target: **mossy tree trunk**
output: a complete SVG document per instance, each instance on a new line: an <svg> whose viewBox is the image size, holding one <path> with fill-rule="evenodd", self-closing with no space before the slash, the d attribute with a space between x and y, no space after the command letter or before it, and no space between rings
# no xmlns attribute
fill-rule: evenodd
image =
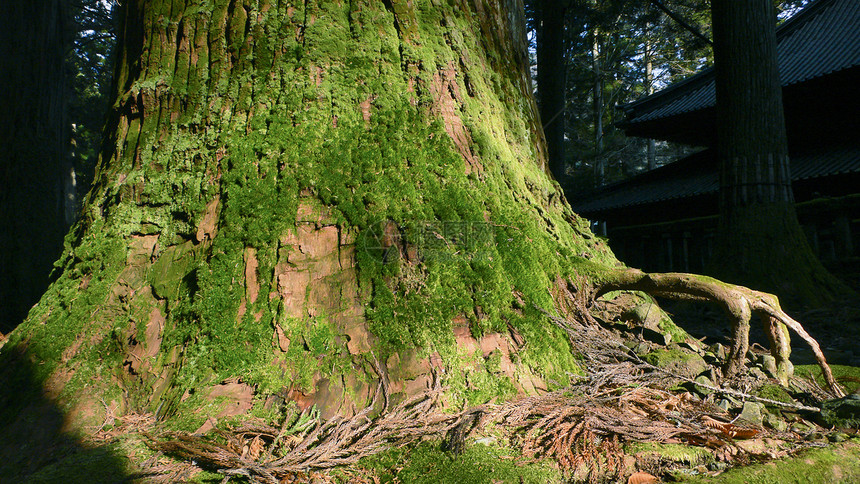
<svg viewBox="0 0 860 484"><path fill-rule="evenodd" d="M4 47L0 57L0 158L0 333L8 333L25 318L30 307L37 302L47 287L52 266L62 250L63 236L68 228L64 220L63 182L71 167L68 152L69 136L66 113L66 76L63 62L68 40L66 34L66 0L52 0L37 3L11 2L4 7L0 25L0 40Z"/></svg>
<svg viewBox="0 0 860 484"><path fill-rule="evenodd" d="M845 290L823 267L812 252L797 219L794 207L782 98L777 62L774 7L768 0L744 2L716 0L712 3L718 127L718 154L720 161L720 233L715 259L715 274L729 281L762 288L780 295L791 305L818 305L831 301Z"/></svg>
<svg viewBox="0 0 860 484"><path fill-rule="evenodd" d="M558 186L547 175L542 132L528 77L522 6L518 0L294 2L271 0L123 1L114 98L96 180L60 261L61 275L0 352L2 381L15 381L16 368L35 360L34 378L70 412L69 421L90 432L111 415L147 411L191 431L211 416L272 411L289 399L304 407L317 404L325 414L350 413L368 403L381 378L395 399L423 390L435 370L451 390L452 403L478 402L565 384L577 367L564 335L532 307L553 307L558 280L590 275L616 265L610 252L570 210ZM8 421L27 417L9 384L0 396Z"/></svg>

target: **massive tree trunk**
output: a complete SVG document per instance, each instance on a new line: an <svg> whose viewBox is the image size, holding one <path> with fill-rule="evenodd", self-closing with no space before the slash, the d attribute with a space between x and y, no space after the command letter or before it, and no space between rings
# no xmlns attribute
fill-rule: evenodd
<svg viewBox="0 0 860 484"><path fill-rule="evenodd" d="M327 417L367 405L379 379L387 382L395 399L421 391L436 370L452 390L452 403L477 402L563 385L577 365L562 331L550 326L534 306L552 308L559 281L615 265L614 258L571 211L557 185L547 176L542 130L531 94L520 2L516 0L296 2L268 0L179 0L171 2L131 1L123 2L115 96L96 180L59 263L62 273L0 353L0 381L20 381L32 361L32 378L70 411L68 422L90 432L111 415L148 411L192 431L210 417L262 410L292 399L304 408L316 403ZM0 390L3 422L27 419L11 385Z"/></svg>
<svg viewBox="0 0 860 484"><path fill-rule="evenodd" d="M830 301L837 292L844 291L814 256L799 225L794 208L782 99L776 55L775 14L772 3L767 0L745 2L714 0L712 4L718 127L718 154L720 161L720 235L715 259L718 263L715 274L729 280L775 292L793 304L815 305Z"/></svg>
<svg viewBox="0 0 860 484"><path fill-rule="evenodd" d="M7 333L23 320L31 306L37 302L48 285L52 265L60 254L67 225L64 221L63 179L70 167L67 154L69 137L66 122L66 81L63 62L66 45L65 28L65 0L53 0L35 3L11 2L4 8L0 24L0 40L4 47L0 59L0 149L0 333Z"/></svg>

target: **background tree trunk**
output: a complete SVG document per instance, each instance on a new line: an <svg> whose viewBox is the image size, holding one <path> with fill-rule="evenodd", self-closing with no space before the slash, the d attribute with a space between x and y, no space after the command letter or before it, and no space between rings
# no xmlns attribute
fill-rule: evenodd
<svg viewBox="0 0 860 484"><path fill-rule="evenodd" d="M5 6L0 23L0 40L4 46L0 59L0 187L0 314L0 333L6 333L20 323L48 286L52 265L59 256L67 226L64 221L63 177L69 173L69 137L66 114L66 79L63 62L67 40L65 31L66 9L65 0L52 0L34 3L10 2Z"/></svg>
<svg viewBox="0 0 860 484"><path fill-rule="evenodd" d="M595 186L600 187L605 183L606 170L605 161L603 154L604 149L603 122L603 82L601 70L601 58L600 31L599 27L593 26L591 33L592 42L591 49L593 84L592 93L592 116L594 128L594 155L595 159L594 166Z"/></svg>
<svg viewBox="0 0 860 484"><path fill-rule="evenodd" d="M566 178L565 133L566 77L567 70L565 48L565 18L567 7L567 1L541 0L538 4L539 24L537 30L537 60L538 80L537 85L541 120L545 132L550 170L556 180L564 186Z"/></svg>
<svg viewBox="0 0 860 484"><path fill-rule="evenodd" d="M653 56L653 51L649 36L651 35L651 24L646 24L646 36L644 44L645 70L645 80L646 87L645 91L648 96L654 93L654 81L652 60ZM652 170L657 168L656 157L656 141L653 139L647 139L646 158L648 170Z"/></svg>
<svg viewBox="0 0 860 484"><path fill-rule="evenodd" d="M31 377L70 410L69 424L96 429L109 413L150 412L192 431L209 417L276 408L291 400L303 408L316 404L326 417L365 406L381 378L396 401L425 388L434 369L443 376L454 404L502 398L564 384L577 365L562 331L549 325L533 306L552 307L559 281L616 264L610 252L571 211L557 185L547 176L543 132L531 93L521 4L518 0L294 2L267 0L189 0L168 2L124 1L114 99L96 179L60 263L62 274L0 352L0 381L15 381L23 361L39 361ZM28 418L11 386L0 390L1 423Z"/></svg>
<svg viewBox="0 0 860 484"><path fill-rule="evenodd" d="M720 161L720 229L715 259L716 275L724 279L774 292L791 304L816 305L833 300L834 294L846 291L821 265L810 249L797 219L794 207L781 92L776 54L775 11L771 2L764 0L741 2L714 0L712 4L716 82L718 137L718 154Z"/></svg>

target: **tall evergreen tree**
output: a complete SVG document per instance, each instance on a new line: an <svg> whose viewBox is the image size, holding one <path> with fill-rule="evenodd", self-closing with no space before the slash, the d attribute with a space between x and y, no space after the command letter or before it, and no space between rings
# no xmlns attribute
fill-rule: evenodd
<svg viewBox="0 0 860 484"><path fill-rule="evenodd" d="M579 361L570 351L568 332L552 324L541 309L585 319L587 300L617 289L718 300L728 309L737 335L744 335L752 312L776 313L769 297L692 275L650 275L620 267L608 249L571 210L548 174L540 120L531 92L521 3L517 0L294 2L271 0L129 0L122 3L115 88L95 182L58 264L62 272L0 351L0 433L6 442L27 441L43 410L28 404L36 398L55 400L65 412L64 428L90 434L117 415L145 412L186 431L205 428L208 417L277 411L288 401L304 410L316 404L323 417L352 414L369 403L379 386L396 402L422 391L439 375L454 407L566 386ZM0 479L20 482L32 463L29 455L0 447ZM737 339L727 373L740 372L746 353L746 339Z"/></svg>
<svg viewBox="0 0 860 484"><path fill-rule="evenodd" d="M798 222L794 208L785 125L776 51L776 13L772 2L768 0L737 2L729 0L712 0L712 14L716 79L718 156L720 161L720 230L715 260L719 261L716 274L735 282L766 288L785 296L796 303L817 304L831 301L836 294L844 293L846 289L826 271L812 252Z"/></svg>
<svg viewBox="0 0 860 484"><path fill-rule="evenodd" d="M7 2L0 18L0 41L4 47L0 57L0 177L0 299L0 333L8 332L23 320L31 306L37 302L48 285L53 262L60 256L64 235L68 227L64 220L66 193L64 183L70 172L68 119L66 115L67 85L63 60L68 45L67 24L67 6L65 0L48 0L37 2Z"/></svg>
<svg viewBox="0 0 860 484"><path fill-rule="evenodd" d="M535 3L538 16L536 52L537 52L537 88L540 112L547 143L547 154L551 173L563 186L566 182L565 129L565 115L567 87L566 83L567 73L565 29L565 21L570 1L540 0Z"/></svg>
<svg viewBox="0 0 860 484"><path fill-rule="evenodd" d="M72 161L74 168L74 199L66 219L76 220L81 201L91 185L99 150L107 112L113 70L114 50L116 43L113 13L116 3L102 0L81 0L70 4L71 32L73 43L66 58L70 85L68 122L72 124Z"/></svg>

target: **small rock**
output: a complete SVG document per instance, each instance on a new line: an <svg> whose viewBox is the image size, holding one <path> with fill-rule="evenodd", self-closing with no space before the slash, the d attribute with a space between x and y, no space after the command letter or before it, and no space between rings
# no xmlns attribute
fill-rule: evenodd
<svg viewBox="0 0 860 484"><path fill-rule="evenodd" d="M766 380L769 378L768 377L762 370L757 367L752 367L749 372L751 376L759 380Z"/></svg>
<svg viewBox="0 0 860 484"><path fill-rule="evenodd" d="M722 344L718 343L715 343L711 348L711 350L718 359L723 360L726 358L726 352L725 348Z"/></svg>
<svg viewBox="0 0 860 484"><path fill-rule="evenodd" d="M650 343L642 341L634 347L634 351L638 356L642 356L646 354L650 353L652 348Z"/></svg>
<svg viewBox="0 0 860 484"><path fill-rule="evenodd" d="M691 341L686 341L679 344L680 347L688 349L698 354L703 355L704 353L702 349L699 344L696 343Z"/></svg>
<svg viewBox="0 0 860 484"><path fill-rule="evenodd" d="M777 377L777 370L776 359L771 355L762 355L761 359L762 361L762 366L765 371L771 376L775 378Z"/></svg>
<svg viewBox="0 0 860 484"><path fill-rule="evenodd" d="M714 386L712 381L706 375L701 375L695 378L695 382L702 385L706 385L712 387ZM705 397L713 393L713 390L702 386L695 386L695 392Z"/></svg>
<svg viewBox="0 0 860 484"><path fill-rule="evenodd" d="M855 428L860 427L860 395L856 394L850 394L846 396L838 399L828 400L822 403L821 417L828 425L839 428Z"/></svg>
<svg viewBox="0 0 860 484"><path fill-rule="evenodd" d="M704 360L710 365L719 366L723 363L717 356L717 355L710 351L706 351L703 355Z"/></svg>
<svg viewBox="0 0 860 484"><path fill-rule="evenodd" d="M740 440L733 442L736 446L745 452L758 455L765 454L767 450L767 446L762 439L753 439L749 440Z"/></svg>
<svg viewBox="0 0 860 484"><path fill-rule="evenodd" d="M763 416L764 422L767 426L779 432L783 432L788 429L788 425L786 421L778 416L773 414L769 412L765 412Z"/></svg>
<svg viewBox="0 0 860 484"><path fill-rule="evenodd" d="M673 350L657 350L643 357L646 362L663 369L673 374L688 378L695 378L709 367L702 357L697 354L685 352L679 349Z"/></svg>
<svg viewBox="0 0 860 484"><path fill-rule="evenodd" d="M763 415L764 405L757 402L744 402L740 417L740 418L754 425L759 426L763 424Z"/></svg>

